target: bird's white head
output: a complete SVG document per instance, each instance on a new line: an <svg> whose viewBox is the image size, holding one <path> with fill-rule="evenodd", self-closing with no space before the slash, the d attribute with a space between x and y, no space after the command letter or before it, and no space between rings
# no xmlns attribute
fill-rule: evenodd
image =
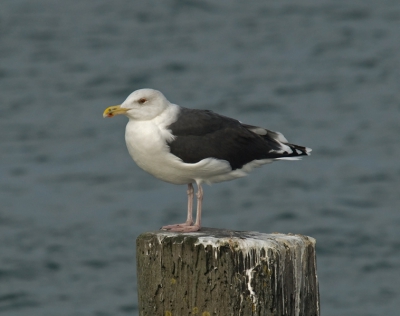
<svg viewBox="0 0 400 316"><path fill-rule="evenodd" d="M135 91L129 95L125 101L120 105L112 106L106 109L103 114L103 117L112 117L116 115L123 114L127 116L128 118L139 121L150 120L158 116L168 107L169 103L163 94L159 91L151 89L141 89Z"/></svg>

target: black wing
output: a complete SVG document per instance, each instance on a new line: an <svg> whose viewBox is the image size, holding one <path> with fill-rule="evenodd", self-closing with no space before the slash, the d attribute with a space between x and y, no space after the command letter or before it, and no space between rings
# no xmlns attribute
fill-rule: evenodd
<svg viewBox="0 0 400 316"><path fill-rule="evenodd" d="M175 138L174 140L168 143L171 153L179 158L186 163L196 163L206 158L214 158L228 161L230 163L232 170L240 168L244 165L254 160L265 159L272 159L305 155L307 154L305 150L299 152L293 149L291 153L282 151L282 143L275 137L276 133L266 130L265 135L261 135L250 130L257 127L242 124L237 120L217 114L211 111L181 108L176 121L168 126ZM294 149L297 147L303 147L289 144L285 144Z"/></svg>

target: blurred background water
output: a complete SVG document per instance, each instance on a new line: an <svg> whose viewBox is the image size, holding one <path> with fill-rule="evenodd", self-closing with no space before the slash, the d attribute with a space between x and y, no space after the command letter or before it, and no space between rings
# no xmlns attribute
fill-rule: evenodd
<svg viewBox="0 0 400 316"><path fill-rule="evenodd" d="M102 113L106 106L121 103L132 90L145 87L160 89L171 102L193 108L210 109L253 125L258 125L282 132L291 142L313 148L313 155L298 162L281 162L265 166L246 178L205 188L203 225L240 230L307 234L316 238L322 315L397 315L400 308L400 194L399 138L400 128L400 2L396 0L215 1L199 0L174 1L2 0L0 14L0 176L0 314L9 316L138 315L135 268L135 239L140 233L186 219L186 188L160 182L138 168L127 153L124 141L125 117L103 120Z"/></svg>

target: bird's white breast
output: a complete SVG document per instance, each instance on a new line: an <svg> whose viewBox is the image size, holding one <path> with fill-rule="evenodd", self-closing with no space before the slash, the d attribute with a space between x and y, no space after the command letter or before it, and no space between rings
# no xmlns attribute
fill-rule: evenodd
<svg viewBox="0 0 400 316"><path fill-rule="evenodd" d="M171 156L166 142L173 140L173 137L169 130L165 127L172 123L174 118L179 110L178 106L170 106L160 115L153 119L144 121L129 120L129 121L126 127L125 137L127 148L131 156L138 166L147 172L162 180L170 182L174 182L171 176L167 175L171 173L171 170L165 169L166 160L171 160Z"/></svg>

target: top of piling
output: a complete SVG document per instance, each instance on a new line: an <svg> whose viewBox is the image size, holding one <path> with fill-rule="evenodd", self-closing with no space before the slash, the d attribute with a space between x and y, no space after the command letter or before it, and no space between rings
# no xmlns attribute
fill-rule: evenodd
<svg viewBox="0 0 400 316"><path fill-rule="evenodd" d="M175 243L192 241L196 246L201 244L206 248L209 244L213 248L228 245L238 250L242 250L267 247L268 248L275 248L279 245L281 246L296 247L310 245L314 247L316 242L314 238L308 236L297 234L287 233L289 234L276 233L276 232L267 234L254 231L241 231L224 229L203 227L200 232L180 233L161 230L143 233L139 237L139 239L145 238L144 239L156 237L161 244L167 238L170 242L171 238Z"/></svg>

